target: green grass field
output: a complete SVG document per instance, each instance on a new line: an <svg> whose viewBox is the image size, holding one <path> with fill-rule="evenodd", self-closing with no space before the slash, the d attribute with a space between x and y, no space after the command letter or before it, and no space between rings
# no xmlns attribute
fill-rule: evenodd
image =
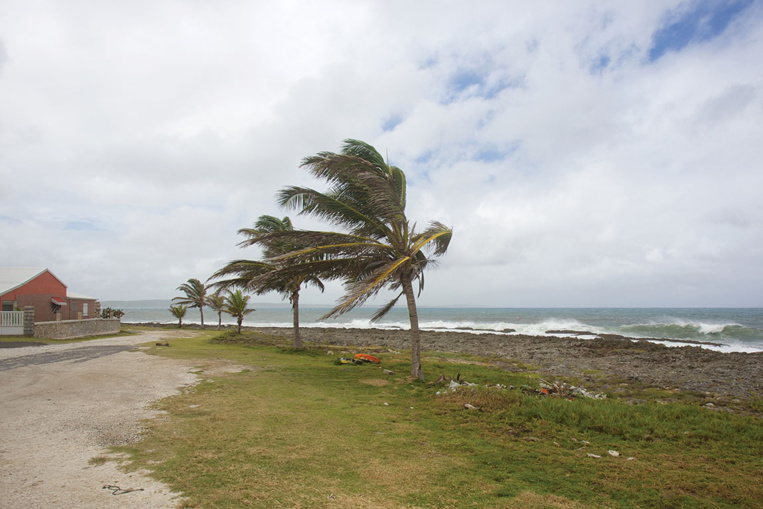
<svg viewBox="0 0 763 509"><path fill-rule="evenodd" d="M426 352L423 366L430 381L444 375L479 384L452 392L442 384L429 385L409 379L408 352L378 352L382 365L336 365L335 358L362 350L333 351L333 357L317 345L298 352L288 348L289 338L271 338L249 333L239 338L226 333L224 342L210 341L220 333L206 332L192 338L172 340L170 348L153 348L155 354L195 360L205 381L157 406L168 413L147 423L150 430L144 441L114 450L128 455L127 469L145 469L186 497L182 507L519 507L523 508L652 507L763 507L763 422L760 415L740 415L707 409L696 404L653 402L631 405L616 398L571 400L522 392L521 387L538 388L537 374L498 370L489 360L463 355ZM220 365L231 365L234 372L215 376L207 374ZM484 388L495 383L516 389Z"/></svg>

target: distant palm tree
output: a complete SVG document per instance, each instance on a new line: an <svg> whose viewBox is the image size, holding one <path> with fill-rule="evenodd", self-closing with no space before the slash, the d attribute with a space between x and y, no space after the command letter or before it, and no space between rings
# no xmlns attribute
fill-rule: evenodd
<svg viewBox="0 0 763 509"><path fill-rule="evenodd" d="M173 316L179 320L178 328L182 328L182 320L186 313L187 307L181 304L177 305L171 305L169 310Z"/></svg>
<svg viewBox="0 0 763 509"><path fill-rule="evenodd" d="M221 329L222 315L224 311L225 307L225 300L223 296L218 293L215 293L207 297L207 305L211 308L218 313L218 323L217 330Z"/></svg>
<svg viewBox="0 0 763 509"><path fill-rule="evenodd" d="M405 296L411 327L411 376L423 379L420 349L420 334L413 282L418 282L419 294L423 288L424 269L434 263L424 254L425 249L432 257L443 255L447 251L453 230L438 222L431 222L427 228L419 232L409 222L405 214L406 200L406 179L403 171L388 164L374 147L361 141L349 139L344 142L341 153L323 152L303 160L302 164L313 176L326 181L331 188L324 193L303 187L286 187L279 193L280 205L328 221L345 232L303 231L299 230L264 233L252 237L248 242L272 245L279 242L302 247L289 253L265 260L270 263L278 264L278 268L259 277L254 284L301 275L344 280L346 293L324 318L340 315L362 304L386 287L400 293L374 315L373 319L378 320L392 309L401 296Z"/></svg>
<svg viewBox="0 0 763 509"><path fill-rule="evenodd" d="M243 247L257 245L263 248L264 257L275 260L269 263L260 261L242 260L234 260L216 272L210 279L233 275L235 277L215 283L211 286L222 288L237 287L260 294L275 291L288 298L292 305L293 321L293 344L295 348L303 348L299 326L299 303L300 291L303 285L313 285L323 291L324 286L318 277L308 274L295 274L280 278L260 279L263 275L289 263L276 261L277 257L293 251L301 247L285 241L274 240L270 243L264 241L264 234L276 232L294 232L293 226L288 216L281 219L267 215L262 215L258 219L253 228L239 230L239 234L246 236L248 240L242 241L239 245Z"/></svg>
<svg viewBox="0 0 763 509"><path fill-rule="evenodd" d="M229 291L228 295L224 297L225 301L225 312L237 318L238 330L239 335L241 332L241 327L244 317L248 314L255 311L255 309L248 309L248 303L250 296L241 294L243 293L239 290L234 291Z"/></svg>
<svg viewBox="0 0 763 509"><path fill-rule="evenodd" d="M207 305L207 296L206 292L207 288L204 283L200 282L198 279L192 278L178 287L177 290L183 291L186 296L172 298L173 302L180 304L186 305L191 308L197 308L200 310L201 322L202 328L204 325L203 306Z"/></svg>

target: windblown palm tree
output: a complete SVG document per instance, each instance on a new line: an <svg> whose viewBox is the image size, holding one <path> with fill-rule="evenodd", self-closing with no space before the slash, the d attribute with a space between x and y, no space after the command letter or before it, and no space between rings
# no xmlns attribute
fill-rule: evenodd
<svg viewBox="0 0 763 509"><path fill-rule="evenodd" d="M171 305L169 310L172 315L179 320L178 328L182 328L182 320L186 313L187 307L181 304L179 305Z"/></svg>
<svg viewBox="0 0 763 509"><path fill-rule="evenodd" d="M207 297L207 305L211 308L218 313L218 323L217 330L221 329L222 314L225 308L225 302L224 297L218 293L215 293Z"/></svg>
<svg viewBox="0 0 763 509"><path fill-rule="evenodd" d="M207 305L207 296L206 292L207 288L204 283L200 282L198 279L192 278L178 287L177 290L183 291L186 296L172 298L173 302L180 304L186 305L191 308L199 308L200 312L202 328L204 325L203 306Z"/></svg>
<svg viewBox="0 0 763 509"><path fill-rule="evenodd" d="M220 288L236 287L259 294L275 291L288 298L292 305L293 319L293 344L295 348L303 348L299 327L299 303L300 291L303 285L313 285L323 291L324 286L318 277L308 274L291 274L283 278L277 278L262 279L263 275L289 263L288 261L267 263L268 262L245 260L235 260L216 272L210 279L233 275L235 277L214 283L212 286ZM248 238L239 244L243 247L255 245L261 245L265 258L272 259L299 249L300 246L283 240L275 239L271 242L267 242L263 234L278 232L294 232L293 226L288 216L281 219L267 215L261 215L252 229L241 229L238 233Z"/></svg>
<svg viewBox="0 0 763 509"><path fill-rule="evenodd" d="M248 308L248 303L250 296L241 294L243 293L239 290L234 291L236 292L229 291L228 295L224 297L225 301L225 312L237 318L238 334L240 334L243 320L246 315L255 311L255 309Z"/></svg>
<svg viewBox="0 0 763 509"><path fill-rule="evenodd" d="M414 283L418 283L419 294L423 288L424 269L433 263L424 251L433 257L445 254L452 236L452 230L439 222L432 222L420 233L408 220L405 214L406 200L406 182L403 170L389 165L374 147L359 140L345 140L341 153L323 152L303 160L302 165L314 176L327 182L330 189L325 193L303 187L287 187L280 192L279 201L281 205L330 222L345 232L298 231L274 232L252 235L248 242L269 245L280 242L303 248L266 260L281 267L255 279L254 284L297 275L311 275L325 279L341 279L345 281L346 293L324 318L340 315L362 304L386 287L399 293L372 318L378 320L392 309L401 296L405 296L411 327L411 376L423 379L420 351L420 335L415 297Z"/></svg>

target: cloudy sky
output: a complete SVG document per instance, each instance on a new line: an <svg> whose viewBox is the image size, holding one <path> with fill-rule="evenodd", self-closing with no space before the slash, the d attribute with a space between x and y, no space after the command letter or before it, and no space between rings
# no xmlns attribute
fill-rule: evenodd
<svg viewBox="0 0 763 509"><path fill-rule="evenodd" d="M429 274L420 304L525 307L586 306L763 306L763 1L562 1L550 2L470 1L254 1L136 0L132 2L0 0L0 266L47 267L73 290L107 300L169 298L191 276L204 280L232 258L258 258L256 250L239 250L237 232L263 214L291 215L297 227L314 228L317 223L276 207L274 194L285 185L321 186L298 167L302 158L324 150L338 151L346 137L371 142L409 177L409 218L422 224L435 219L454 227L453 241L438 270ZM323 295L309 291L302 301L331 304L342 292L334 285Z"/></svg>

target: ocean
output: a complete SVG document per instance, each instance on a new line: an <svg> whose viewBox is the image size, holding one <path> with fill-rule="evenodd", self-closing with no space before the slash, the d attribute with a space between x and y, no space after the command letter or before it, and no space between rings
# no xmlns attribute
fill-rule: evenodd
<svg viewBox="0 0 763 509"><path fill-rule="evenodd" d="M542 336L553 330L585 331L594 334L618 334L633 338L655 338L673 341L663 343L669 346L682 346L686 344L674 341L695 341L721 344L702 347L723 352L763 352L763 308L459 308L455 307L439 308L421 307L419 311L420 328L427 330L461 330L477 334L488 332L502 332L512 328L518 334ZM305 327L381 328L409 329L407 309L403 306L396 307L380 322L370 323L375 307L360 308L334 319L318 321L330 308L324 307L300 306L300 326ZM168 311L170 301L104 301L101 306L122 309L125 313L123 323L157 322L164 324L178 322ZM244 325L269 327L292 327L292 314L289 305L254 304L256 311L245 318ZM217 325L218 314L206 307L204 311L205 325ZM189 309L183 323L200 323L200 316L197 309ZM235 324L231 316L223 314L223 324Z"/></svg>

